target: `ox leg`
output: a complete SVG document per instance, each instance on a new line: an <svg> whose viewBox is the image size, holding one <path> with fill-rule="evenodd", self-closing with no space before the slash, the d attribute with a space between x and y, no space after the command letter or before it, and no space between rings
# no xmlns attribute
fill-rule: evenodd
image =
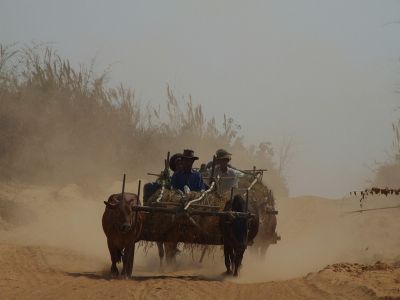
<svg viewBox="0 0 400 300"><path fill-rule="evenodd" d="M176 265L176 256L179 251L177 247L177 243L169 242L171 243L164 243L165 247L166 261L168 265Z"/></svg>
<svg viewBox="0 0 400 300"><path fill-rule="evenodd" d="M208 246L205 246L202 250L201 256L199 260L200 265L202 263L205 256L207 249L208 251Z"/></svg>
<svg viewBox="0 0 400 300"><path fill-rule="evenodd" d="M129 252L130 252L130 256L129 254L127 265L128 263L127 272L126 276L129 278L132 276L133 270L134 259L135 251L135 244L134 242L130 248L131 248Z"/></svg>
<svg viewBox="0 0 400 300"><path fill-rule="evenodd" d="M121 273L121 275L125 277L127 279L131 277L132 273L133 264L134 248L134 243L130 244L125 248L125 249L123 257L123 269Z"/></svg>
<svg viewBox="0 0 400 300"><path fill-rule="evenodd" d="M112 265L111 266L111 276L116 277L118 276L119 272L117 266L118 261L119 263L120 257L120 252L113 244L110 240L107 240L107 243L111 258Z"/></svg>
<svg viewBox="0 0 400 300"><path fill-rule="evenodd" d="M235 249L234 262L234 271L233 276L237 277L238 275L239 269L241 266L242 261L245 249Z"/></svg>
<svg viewBox="0 0 400 300"><path fill-rule="evenodd" d="M251 255L255 257L259 257L260 255L261 246L260 246L258 241L257 241L252 245L250 246L248 251L250 251Z"/></svg>
<svg viewBox="0 0 400 300"><path fill-rule="evenodd" d="M224 245L224 255L226 270L227 268L226 274L232 274L231 266L231 262L233 262L233 260L231 260L232 256L233 256L232 249L230 246L226 245Z"/></svg>
<svg viewBox="0 0 400 300"><path fill-rule="evenodd" d="M156 243L157 245L158 251L160 262L160 270L164 269L163 268L163 262L165 253L164 250L164 244L162 242L158 242Z"/></svg>
<svg viewBox="0 0 400 300"><path fill-rule="evenodd" d="M135 242L133 245L132 252L131 261L130 270L130 274L132 277L134 263L135 251L135 244L136 246Z"/></svg>
<svg viewBox="0 0 400 300"><path fill-rule="evenodd" d="M124 252L122 259L123 267L121 272L121 276L126 278L127 272L128 264L127 266L128 261L128 257L130 253L129 254L128 247L125 247Z"/></svg>
<svg viewBox="0 0 400 300"><path fill-rule="evenodd" d="M270 244L268 243L267 243L263 245L262 246L260 249L260 254L261 258L265 259L266 258L266 254Z"/></svg>

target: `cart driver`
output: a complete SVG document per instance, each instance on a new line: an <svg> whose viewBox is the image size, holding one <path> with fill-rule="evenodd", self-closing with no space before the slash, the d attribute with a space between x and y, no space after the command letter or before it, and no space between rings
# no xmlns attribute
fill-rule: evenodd
<svg viewBox="0 0 400 300"><path fill-rule="evenodd" d="M181 156L181 169L176 171L173 175L171 181L172 188L181 190L181 191L185 192L185 186L187 186L190 191L201 191L205 189L205 187L202 176L199 172L193 170L192 168L194 161L199 159L194 155L194 151L189 149L185 149Z"/></svg>

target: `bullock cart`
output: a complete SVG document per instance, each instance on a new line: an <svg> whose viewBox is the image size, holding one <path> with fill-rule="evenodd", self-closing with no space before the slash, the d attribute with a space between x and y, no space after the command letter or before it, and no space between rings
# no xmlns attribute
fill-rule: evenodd
<svg viewBox="0 0 400 300"><path fill-rule="evenodd" d="M247 175L244 183L240 184L240 188L232 189L227 193L221 194L217 193L220 178L214 178L211 173L210 182L209 189L201 193L197 192L183 193L179 191L172 191L163 185L155 194L145 201L145 206L133 208L146 214L142 231L139 240L157 242L160 251L160 243L184 243L188 245L222 245L226 246L226 241L230 239L242 240L242 248L252 244L259 230L266 226L259 221L267 214L276 218L277 211L273 207L267 210L260 208L260 187L265 187L262 183L263 170L254 169L245 171ZM238 233L239 237L228 237L230 228L237 226L237 222L244 222L242 234ZM242 199L243 203L242 209L234 208L232 204L238 197ZM204 257L207 247L203 247L200 263ZM269 232L266 237L262 237L260 240L269 239Z"/></svg>
<svg viewBox="0 0 400 300"><path fill-rule="evenodd" d="M217 193L220 178L214 178L211 173L208 190L200 192L185 192L169 189L165 183L148 199L141 204L140 200L140 181L136 201L131 201L129 205L131 213L129 218L130 232L134 232L132 238L128 238L133 244L139 241L145 241L161 243L183 243L193 245L224 245L225 264L228 274L232 272L237 276L244 252L248 245L251 245L259 230L259 214L255 207L251 192L254 187L262 178L262 171L253 170L254 178L248 187L233 190L224 194ZM130 261L124 275L129 277L131 275L134 255L131 255L126 259ZM115 195L118 203L125 200L125 174L124 176L122 193ZM112 250L110 250L113 265L115 265L112 255ZM119 271L112 267L112 272ZM276 214L276 211L271 211L270 214Z"/></svg>
<svg viewBox="0 0 400 300"><path fill-rule="evenodd" d="M137 212L141 212L145 214L145 219L142 231L140 235L140 240L156 242L170 242L174 243L179 242L192 244L213 245L223 245L223 223L228 223L237 218L243 218L247 220L248 226L248 233L246 237L247 244L251 244L258 232L259 216L259 211L257 205L258 191L256 190L260 185L264 170L254 168L251 170L244 170L250 179L249 184L241 184L239 188L232 188L230 192L222 194L218 193L219 177L213 178L213 172L210 177L206 177L209 181L209 188L202 192L193 192L183 193L178 190L170 190L164 183L149 199L145 199L143 206L136 206L132 209ZM243 200L244 207L239 211L232 208L231 204L235 196L240 196ZM274 209L270 209L267 214L276 215L277 211Z"/></svg>
<svg viewBox="0 0 400 300"><path fill-rule="evenodd" d="M210 245L223 245L223 223L228 223L237 218L245 219L249 225L246 240L250 243L255 237L258 231L258 215L249 210L249 198L244 196L244 209L241 211L233 211L230 205L234 196L232 192L230 196L217 194L214 190L218 182L213 182L207 191L201 192L191 192L186 194L179 191L173 191L163 186L143 206L137 205L132 208L135 212L140 212L145 215L142 231L139 236L139 240L155 242L165 242Z"/></svg>
<svg viewBox="0 0 400 300"><path fill-rule="evenodd" d="M238 271L247 245L251 243L257 234L259 225L258 215L249 211L249 192L247 191L244 198L239 194L234 195L232 190L229 197L217 193L218 178L212 181L208 189L202 192L188 192L184 193L178 190L170 190L164 186L151 197L144 206L137 205L132 208L135 212L144 214L144 222L137 240L156 242L160 251L160 244L166 243L174 245L181 243L192 245L224 245L225 264L227 269L226 273L238 276ZM203 256L206 248L203 248Z"/></svg>

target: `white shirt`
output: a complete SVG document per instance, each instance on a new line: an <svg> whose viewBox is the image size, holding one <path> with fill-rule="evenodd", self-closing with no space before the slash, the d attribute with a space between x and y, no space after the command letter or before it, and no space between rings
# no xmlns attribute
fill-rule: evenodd
<svg viewBox="0 0 400 300"><path fill-rule="evenodd" d="M219 184L219 192L222 193L227 192L225 191L230 191L232 187L234 188L238 188L238 184L239 178L243 177L245 174L239 171L229 167L228 166L226 172L222 171L219 166L216 166L214 172L214 177L215 179L218 175L220 177Z"/></svg>

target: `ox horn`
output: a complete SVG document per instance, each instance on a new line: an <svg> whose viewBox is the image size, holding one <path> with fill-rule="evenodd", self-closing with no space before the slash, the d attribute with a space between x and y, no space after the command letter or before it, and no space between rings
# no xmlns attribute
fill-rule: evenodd
<svg viewBox="0 0 400 300"><path fill-rule="evenodd" d="M112 203L105 201L104 202L104 203L107 207L108 208L112 209L116 207L117 207L118 203Z"/></svg>

